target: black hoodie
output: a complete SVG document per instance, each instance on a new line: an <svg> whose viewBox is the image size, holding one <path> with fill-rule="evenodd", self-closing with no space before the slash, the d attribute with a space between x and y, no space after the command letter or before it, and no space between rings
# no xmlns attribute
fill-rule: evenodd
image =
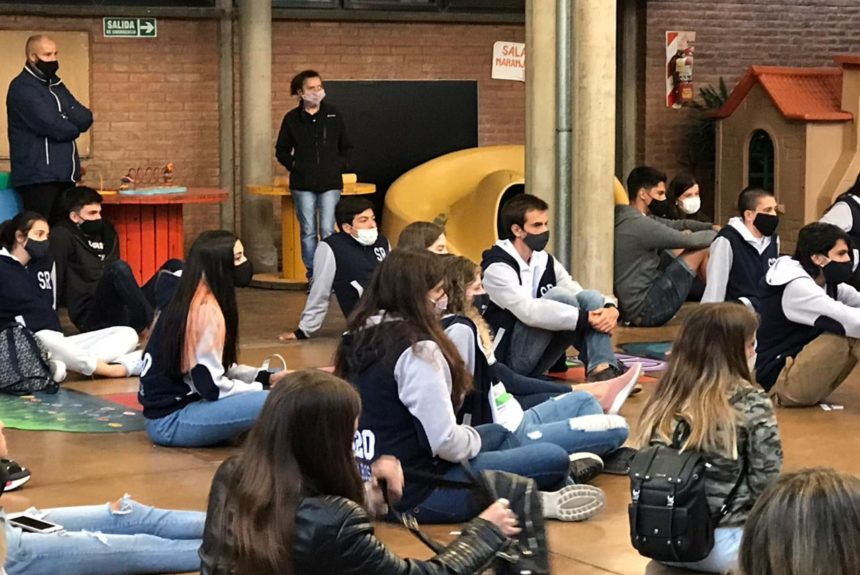
<svg viewBox="0 0 860 575"><path fill-rule="evenodd" d="M52 231L50 239L51 250L56 264L56 288L59 301L66 305L71 320L76 326L81 327L89 312L94 292L107 266L120 259L118 236L113 226L105 219L101 238L86 236L75 223L67 220L56 225ZM103 245L103 249L97 249L99 241Z"/></svg>

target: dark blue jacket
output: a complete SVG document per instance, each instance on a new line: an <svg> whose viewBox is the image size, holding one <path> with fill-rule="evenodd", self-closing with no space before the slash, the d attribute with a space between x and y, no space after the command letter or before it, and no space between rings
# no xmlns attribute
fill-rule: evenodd
<svg viewBox="0 0 860 575"><path fill-rule="evenodd" d="M68 182L72 184L80 178L80 164L75 140L93 124L92 113L75 99L59 78L47 79L37 70L27 63L22 72L10 83L6 101L11 165L11 182L13 187L52 182Z"/></svg>
<svg viewBox="0 0 860 575"><path fill-rule="evenodd" d="M36 332L46 329L57 331L62 331L58 317L50 301L45 295L45 291L37 282L37 278L32 274L17 260L5 254L0 256L0 326L13 322L22 323L31 331Z"/></svg>

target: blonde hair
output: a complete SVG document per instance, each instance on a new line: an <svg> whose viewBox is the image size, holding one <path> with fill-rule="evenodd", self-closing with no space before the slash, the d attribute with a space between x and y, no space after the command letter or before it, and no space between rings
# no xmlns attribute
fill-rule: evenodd
<svg viewBox="0 0 860 575"><path fill-rule="evenodd" d="M444 258L445 269L443 281L443 287L448 299L448 311L454 314L464 316L473 322L477 329L482 349L485 355L489 354L493 347L493 339L490 329L482 317L466 296L466 288L476 280L481 278L481 267L467 258L450 254L443 254L437 257Z"/></svg>
<svg viewBox="0 0 860 575"><path fill-rule="evenodd" d="M634 441L640 447L646 446L654 439L667 443L671 442L678 420L683 420L689 425L690 431L681 448L721 454L730 459L737 459L737 413L729 401L733 390L740 386L753 387L753 377L748 366L746 351L747 343L754 338L758 323L756 315L744 306L735 303L701 304L688 316L674 342L667 371L660 380L654 393L645 405Z"/></svg>
<svg viewBox="0 0 860 575"><path fill-rule="evenodd" d="M747 519L739 552L739 572L743 575L853 575L860 572L860 479L831 469L805 469L783 476L767 488L758 499Z"/></svg>

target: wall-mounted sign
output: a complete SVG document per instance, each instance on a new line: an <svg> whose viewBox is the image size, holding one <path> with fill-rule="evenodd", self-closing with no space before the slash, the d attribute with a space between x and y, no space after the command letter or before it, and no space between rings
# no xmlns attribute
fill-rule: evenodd
<svg viewBox="0 0 860 575"><path fill-rule="evenodd" d="M525 82L525 43L499 41L494 43L493 52L492 79L512 80Z"/></svg>
<svg viewBox="0 0 860 575"><path fill-rule="evenodd" d="M105 17L103 20L103 37L151 38L157 37L157 18L127 18Z"/></svg>

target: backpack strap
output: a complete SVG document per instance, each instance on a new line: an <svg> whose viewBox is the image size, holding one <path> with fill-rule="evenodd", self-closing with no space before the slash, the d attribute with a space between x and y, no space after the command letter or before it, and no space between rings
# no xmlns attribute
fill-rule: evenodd
<svg viewBox="0 0 860 575"><path fill-rule="evenodd" d="M716 528L720 521L728 514L741 485L746 478L748 473L749 458L744 453L742 467L736 482L721 506L719 511L712 519L714 527Z"/></svg>

